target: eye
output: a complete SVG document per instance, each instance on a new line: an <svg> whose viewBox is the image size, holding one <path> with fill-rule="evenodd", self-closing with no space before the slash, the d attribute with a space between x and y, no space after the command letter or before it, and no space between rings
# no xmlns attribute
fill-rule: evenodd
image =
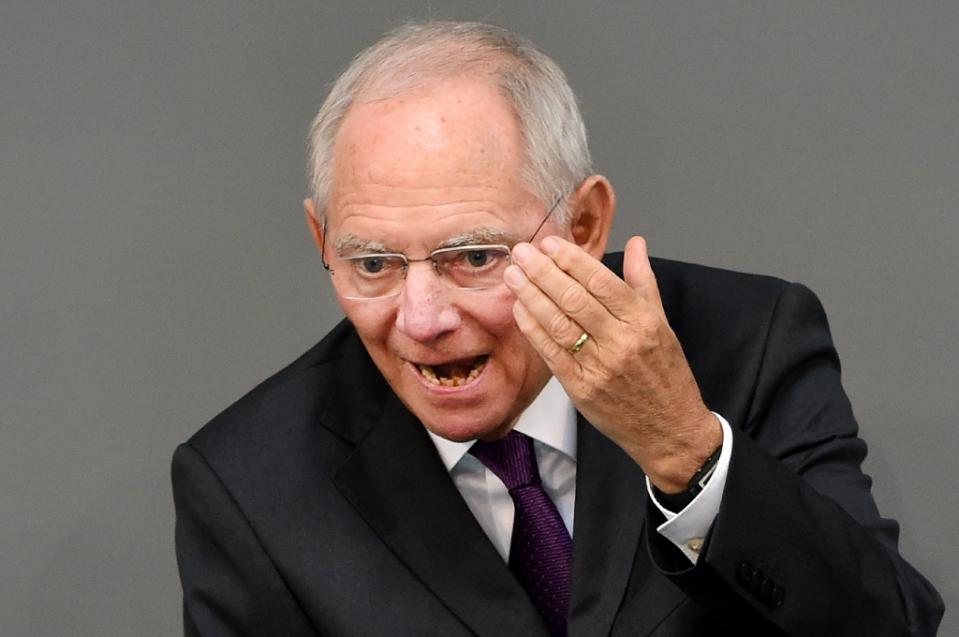
<svg viewBox="0 0 959 637"><path fill-rule="evenodd" d="M392 278L405 269L405 262L402 256L391 254L383 254L371 253L346 258L354 276L359 277L367 281L379 280Z"/></svg>
<svg viewBox="0 0 959 637"><path fill-rule="evenodd" d="M434 256L438 263L444 268L451 271L456 270L474 276L480 273L493 273L504 267L508 260L508 248L497 246L467 246L461 249L446 251Z"/></svg>
<svg viewBox="0 0 959 637"><path fill-rule="evenodd" d="M385 257L373 255L361 258L356 261L358 269L365 274L376 274L381 272L387 267L388 263L387 259Z"/></svg>
<svg viewBox="0 0 959 637"><path fill-rule="evenodd" d="M487 265L493 260L494 256L489 250L481 249L476 250L470 250L464 253L463 257L466 263L473 267L479 268Z"/></svg>

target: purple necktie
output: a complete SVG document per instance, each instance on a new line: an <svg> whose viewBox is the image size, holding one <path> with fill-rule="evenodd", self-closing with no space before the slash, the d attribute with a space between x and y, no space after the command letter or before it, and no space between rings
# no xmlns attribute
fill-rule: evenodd
<svg viewBox="0 0 959 637"><path fill-rule="evenodd" d="M545 620L552 635L566 635L572 549L570 536L555 506L542 487L531 438L517 431L511 431L505 438L492 442L477 441L469 451L505 483L515 506L515 511L508 565L528 594Z"/></svg>

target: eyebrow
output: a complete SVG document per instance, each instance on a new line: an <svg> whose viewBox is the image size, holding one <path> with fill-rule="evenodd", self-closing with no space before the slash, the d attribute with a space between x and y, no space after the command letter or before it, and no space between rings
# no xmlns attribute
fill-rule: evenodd
<svg viewBox="0 0 959 637"><path fill-rule="evenodd" d="M375 254L392 252L382 242L371 240L363 239L351 233L345 233L337 238L335 242L335 253L340 256L363 253L370 253Z"/></svg>
<svg viewBox="0 0 959 637"><path fill-rule="evenodd" d="M521 241L514 233L497 228L477 228L448 238L441 242L436 249L475 245L502 244L510 246Z"/></svg>
<svg viewBox="0 0 959 637"><path fill-rule="evenodd" d="M511 246L521 241L514 233L497 228L486 227L473 229L463 233L449 237L441 242L435 249L452 248L473 245L479 245L502 244ZM335 252L339 257L360 254L373 254L396 253L396 249L390 249L383 243L378 241L365 239L351 233L345 233L337 238L334 245Z"/></svg>

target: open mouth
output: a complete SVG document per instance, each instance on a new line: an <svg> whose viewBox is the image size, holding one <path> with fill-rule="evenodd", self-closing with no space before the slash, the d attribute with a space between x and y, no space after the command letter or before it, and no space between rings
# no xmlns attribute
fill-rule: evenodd
<svg viewBox="0 0 959 637"><path fill-rule="evenodd" d="M423 377L433 384L450 387L456 387L468 384L481 373L488 359L488 354L475 357L468 358L435 365L420 364L416 365Z"/></svg>

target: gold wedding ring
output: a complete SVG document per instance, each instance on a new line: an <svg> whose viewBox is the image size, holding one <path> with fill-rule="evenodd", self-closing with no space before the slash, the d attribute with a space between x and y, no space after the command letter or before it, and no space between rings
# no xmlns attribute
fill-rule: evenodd
<svg viewBox="0 0 959 637"><path fill-rule="evenodd" d="M567 349L571 354L575 354L579 352L582 348L589 338L589 334L584 331L579 337L574 344Z"/></svg>

